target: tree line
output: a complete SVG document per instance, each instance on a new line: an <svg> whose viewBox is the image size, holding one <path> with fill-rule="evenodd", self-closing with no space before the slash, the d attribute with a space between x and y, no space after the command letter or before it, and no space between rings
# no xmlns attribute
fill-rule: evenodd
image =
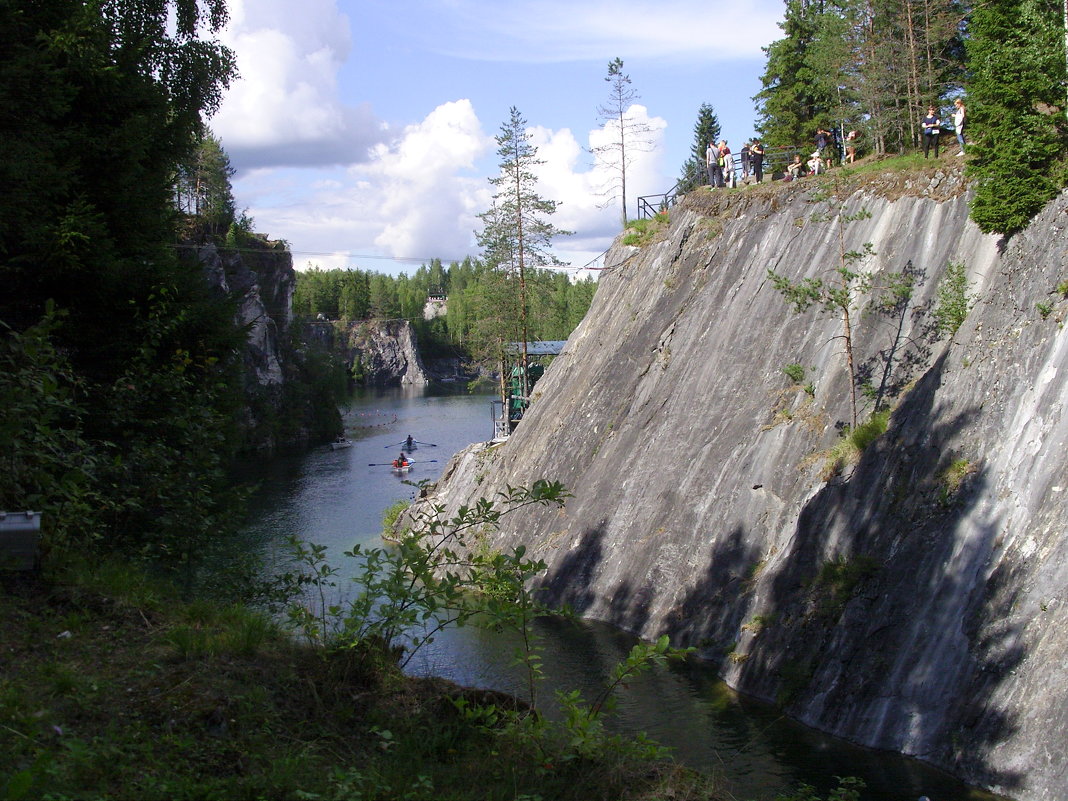
<svg viewBox="0 0 1068 801"><path fill-rule="evenodd" d="M294 315L313 320L320 315L331 320L405 319L413 324L423 354L431 357L457 354L495 366L498 341L519 341L518 288L511 275L479 259L470 258L447 265L435 258L412 273L393 276L360 269L309 269L299 273L293 300ZM591 278L574 282L562 271L536 268L524 272L529 300L528 335L535 340L565 340L586 314L597 285ZM430 295L447 297L446 315L424 320L424 309ZM511 326L497 338L490 336L489 323L505 315Z"/></svg>
<svg viewBox="0 0 1068 801"><path fill-rule="evenodd" d="M928 105L944 110L959 96L967 105L967 171L977 187L971 215L983 232L1014 233L1065 185L1066 117L1066 52L1064 7L1044 0L993 0L972 6L956 0L788 0L781 27L784 36L765 49L767 60L757 101L757 127L766 145L795 147L812 141L815 128L861 131L866 148L875 154L900 153L920 143L920 122ZM952 128L947 112L943 111L943 127Z"/></svg>

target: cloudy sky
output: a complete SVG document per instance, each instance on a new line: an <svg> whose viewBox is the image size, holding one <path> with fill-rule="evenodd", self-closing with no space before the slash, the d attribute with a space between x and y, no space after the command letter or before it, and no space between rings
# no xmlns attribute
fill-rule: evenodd
<svg viewBox="0 0 1068 801"><path fill-rule="evenodd" d="M607 248L619 227L619 205L603 195L611 177L588 153L606 136L597 108L608 103L607 63L619 56L638 96L628 117L649 127L650 150L637 155L627 174L630 216L636 216L634 198L671 189L690 150L698 107L710 102L734 150L753 133L754 103L764 65L761 48L780 36L783 0L662 0L658 3L588 0L230 0L231 21L222 38L237 53L240 75L211 124L238 171L233 184L237 203L255 219L257 230L290 242L296 267L357 267L391 273L411 271L434 256L449 262L478 254L473 232L494 191L486 179L497 174L496 136L515 105L527 121L541 160L539 193L561 203L553 224L576 233L555 243L558 257L578 268Z"/></svg>

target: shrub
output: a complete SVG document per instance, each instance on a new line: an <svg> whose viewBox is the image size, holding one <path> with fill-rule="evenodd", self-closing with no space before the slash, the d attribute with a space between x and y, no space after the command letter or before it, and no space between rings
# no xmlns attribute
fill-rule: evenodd
<svg viewBox="0 0 1068 801"><path fill-rule="evenodd" d="M960 263L949 263L938 288L937 297L937 304L933 313L938 332L942 335L954 335L965 319L974 301L968 291L969 285L964 264Z"/></svg>
<svg viewBox="0 0 1068 801"><path fill-rule="evenodd" d="M847 427L839 440L827 454L823 475L824 480L828 480L842 470L845 466L857 463L862 452L887 430L890 414L889 410L882 410L872 414L868 421L859 425L854 429Z"/></svg>
<svg viewBox="0 0 1068 801"><path fill-rule="evenodd" d="M782 368L782 372L796 384L800 384L803 380L805 376L805 369L801 364L795 363L791 363Z"/></svg>

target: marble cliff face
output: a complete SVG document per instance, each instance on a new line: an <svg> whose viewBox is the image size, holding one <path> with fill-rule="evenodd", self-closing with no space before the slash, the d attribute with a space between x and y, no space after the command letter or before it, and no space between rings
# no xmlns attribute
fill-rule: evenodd
<svg viewBox="0 0 1068 801"><path fill-rule="evenodd" d="M536 401L509 442L472 448L456 457L430 499L453 506L540 478L560 480L575 494L563 511L525 510L507 518L488 544L501 549L522 543L550 565L544 583L548 597L648 638L663 633L719 663L725 679L739 689L779 703L804 723L862 743L918 756L977 784L1026 801L1068 797L1068 612L1068 336L1062 324L1068 312L1068 196L1059 197L1024 231L1006 242L980 233L968 219L967 193L959 175L938 173L816 188L813 184L733 193L696 193L679 204L659 240L640 248L614 247L590 313L536 388ZM893 409L886 433L835 468L831 454L852 414L841 315L816 306L798 313L770 282L769 268L791 280L834 280L844 252L868 253L849 265L871 275L873 288L856 296L850 320L862 420L879 400ZM964 265L974 302L956 334L939 333L935 315L949 264ZM911 297L889 294L901 275L912 276Z"/></svg>

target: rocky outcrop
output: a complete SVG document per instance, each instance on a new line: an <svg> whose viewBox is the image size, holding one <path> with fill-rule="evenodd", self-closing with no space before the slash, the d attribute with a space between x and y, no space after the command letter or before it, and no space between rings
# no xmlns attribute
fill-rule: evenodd
<svg viewBox="0 0 1068 801"><path fill-rule="evenodd" d="M1068 337L1063 324L1067 311L1068 195L1055 200L1029 228L1005 243L974 228L960 175L935 172L852 186L816 183L687 197L658 241L643 248L613 247L592 308L537 387L534 404L510 440L496 447L475 446L454 459L429 501L456 505L540 478L560 479L574 494L563 511L523 510L507 518L486 544L500 549L522 544L549 565L544 587L552 599L648 638L664 633L718 662L729 684L771 701L811 726L861 743L915 755L975 783L1026 801L1068 798L1068 606ZM797 314L767 277L769 268L792 280L834 280L843 252L863 253L868 242L873 252L853 264L872 276L874 288L856 298L851 330L865 417L878 397L893 407L888 430L851 463L831 457L851 416L841 317L814 307ZM940 335L934 321L948 264L964 264L975 302L962 327L952 337ZM899 303L887 292L903 273L913 276L912 296Z"/></svg>
<svg viewBox="0 0 1068 801"><path fill-rule="evenodd" d="M420 356L411 324L405 320L371 321L314 322L307 325L309 333L321 346L341 355L350 372L361 383L371 386L420 386L428 383L428 374Z"/></svg>
<svg viewBox="0 0 1068 801"><path fill-rule="evenodd" d="M236 321L248 331L243 357L246 402L244 409L245 450L264 455L301 448L334 437L341 429L340 415L333 400L328 394L308 389L309 377L303 358L291 342L292 300L296 282L291 255L283 243L252 237L241 250L218 249L213 243L200 247L196 253L210 286L236 300Z"/></svg>
<svg viewBox="0 0 1068 801"><path fill-rule="evenodd" d="M281 334L287 331L291 320L291 303L296 281L291 256L285 249L241 252L228 251L224 254L212 243L199 249L199 257L210 285L235 299L237 303L237 322L248 329L247 347L244 354L247 378L255 385L263 388L279 386L283 382ZM260 269L252 269L251 260Z"/></svg>

